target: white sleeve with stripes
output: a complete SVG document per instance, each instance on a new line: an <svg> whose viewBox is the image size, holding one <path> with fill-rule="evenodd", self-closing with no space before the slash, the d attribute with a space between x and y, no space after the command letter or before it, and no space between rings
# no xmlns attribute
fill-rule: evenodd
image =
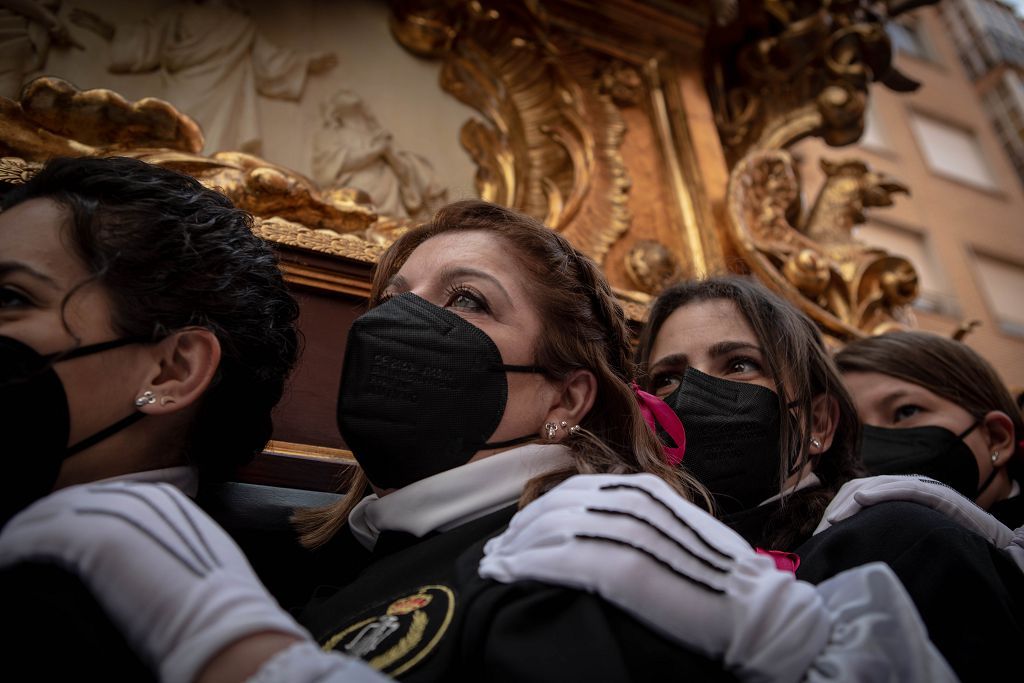
<svg viewBox="0 0 1024 683"><path fill-rule="evenodd" d="M569 479L519 512L503 534L489 541L478 570L481 576L506 583L531 579L596 593L658 632L723 663L727 669L747 681L956 681L955 675L930 641L910 598L889 568L878 563L847 571L818 586L796 580L792 574L778 570L770 558L757 554L736 532L682 498L657 476L643 475L581 475Z"/></svg>

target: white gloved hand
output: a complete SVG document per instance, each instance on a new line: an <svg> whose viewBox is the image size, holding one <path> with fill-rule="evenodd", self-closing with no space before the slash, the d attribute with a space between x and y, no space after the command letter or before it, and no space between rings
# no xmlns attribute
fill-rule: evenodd
<svg viewBox="0 0 1024 683"><path fill-rule="evenodd" d="M257 632L279 632L309 641L310 635L282 610L258 580L240 550L225 532L180 491L167 484L112 482L76 486L48 495L11 519L0 534L0 567L30 561L54 562L79 576L135 649L166 682L192 682L206 663L225 646Z"/></svg>
<svg viewBox="0 0 1024 683"><path fill-rule="evenodd" d="M1013 532L970 500L945 484L920 475L881 475L851 480L843 485L826 509L820 522L814 533L818 534L833 525L853 516L865 508L881 503L902 501L915 503L931 508L970 530L980 535L998 548L1005 548L1013 541Z"/></svg>
<svg viewBox="0 0 1024 683"><path fill-rule="evenodd" d="M1013 535L1013 540L1003 548L1021 570L1024 571L1024 525L1014 530Z"/></svg>
<svg viewBox="0 0 1024 683"><path fill-rule="evenodd" d="M570 478L519 512L504 533L488 542L479 567L480 576L506 583L533 580L594 592L658 632L711 657L723 659L725 666L745 680L781 681L846 679L883 680L899 670L902 680L956 680L930 642L909 598L888 567L873 565L852 579L840 574L824 592L777 569L772 559L758 554L735 532L687 501L652 474L629 475L583 475ZM883 581L887 601L899 611L895 616L853 609L860 621L854 630L841 620L843 596L854 595L859 605L871 604L870 596L845 588L853 583L861 587ZM872 638L886 641L872 648ZM870 582L862 574L871 571Z"/></svg>

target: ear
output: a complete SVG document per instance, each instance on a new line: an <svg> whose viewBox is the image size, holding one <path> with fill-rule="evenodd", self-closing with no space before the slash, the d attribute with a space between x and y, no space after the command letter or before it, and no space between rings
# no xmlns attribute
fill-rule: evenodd
<svg viewBox="0 0 1024 683"><path fill-rule="evenodd" d="M818 455L829 450L833 441L839 418L839 403L833 396L826 394L819 394L812 399L811 408L811 439L817 439L820 444L819 446L809 445L808 452L812 455Z"/></svg>
<svg viewBox="0 0 1024 683"><path fill-rule="evenodd" d="M561 440L567 436L569 428L579 424L592 408L597 394L597 381L591 370L582 369L571 372L563 381L561 391L555 394L545 420L559 426L563 422L569 424L567 428L558 432L559 436L557 440Z"/></svg>
<svg viewBox="0 0 1024 683"><path fill-rule="evenodd" d="M1003 411L991 411L983 417L980 427L989 453L999 453L994 465L999 466L1006 463L1014 454L1016 445L1015 440L1015 432L1012 420Z"/></svg>
<svg viewBox="0 0 1024 683"><path fill-rule="evenodd" d="M154 351L156 364L148 384L143 390L153 392L154 402L140 407L143 412L156 415L174 413L196 403L209 387L219 366L221 355L220 343L215 334L206 328L193 327L176 331L157 344Z"/></svg>

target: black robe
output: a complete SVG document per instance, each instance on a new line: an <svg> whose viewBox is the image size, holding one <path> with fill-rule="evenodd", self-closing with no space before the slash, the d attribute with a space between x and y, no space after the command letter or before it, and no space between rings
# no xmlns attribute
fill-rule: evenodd
<svg viewBox="0 0 1024 683"><path fill-rule="evenodd" d="M844 570L875 561L883 562L892 568L910 594L928 630L929 637L963 681L984 681L1003 680L1016 651L1024 644L1024 573L1003 553L980 536L964 528L942 514L920 505L903 501L874 505L814 536L795 550L801 559L797 577L817 584Z"/></svg>
<svg viewBox="0 0 1024 683"><path fill-rule="evenodd" d="M318 641L344 653L361 656L388 674L407 681L651 681L669 675L672 679L701 681L734 680L719 664L658 636L625 613L589 593L532 582L521 582L507 585L479 578L477 568L486 540L504 530L516 509L513 505L448 531L419 538L400 532L383 532L358 578L339 589L322 588L320 596L299 617ZM356 541L344 530L334 542L348 547Z"/></svg>

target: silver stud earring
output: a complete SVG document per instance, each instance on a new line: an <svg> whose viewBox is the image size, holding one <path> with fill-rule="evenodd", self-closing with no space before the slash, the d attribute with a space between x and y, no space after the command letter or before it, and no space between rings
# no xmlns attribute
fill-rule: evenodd
<svg viewBox="0 0 1024 683"><path fill-rule="evenodd" d="M148 404L153 404L156 402L156 398L152 391L147 390L141 395L135 399L134 403L136 407L141 407Z"/></svg>
<svg viewBox="0 0 1024 683"><path fill-rule="evenodd" d="M569 428L569 425L567 421L563 420L560 423L560 428L565 429Z"/></svg>
<svg viewBox="0 0 1024 683"><path fill-rule="evenodd" d="M550 441L554 439L556 432L560 429L559 425L558 425L553 422L549 422L544 425L544 429L546 430L546 438Z"/></svg>
<svg viewBox="0 0 1024 683"><path fill-rule="evenodd" d="M817 449L822 447L822 443L817 437L813 437L810 439L810 443L813 448Z"/></svg>
<svg viewBox="0 0 1024 683"><path fill-rule="evenodd" d="M581 428L582 430L581 425L577 424L571 427L570 427L568 431L570 436L575 435L580 432Z"/></svg>
<svg viewBox="0 0 1024 683"><path fill-rule="evenodd" d="M993 465L995 465L998 459L999 455L998 451L996 451L991 454L991 461Z"/></svg>

